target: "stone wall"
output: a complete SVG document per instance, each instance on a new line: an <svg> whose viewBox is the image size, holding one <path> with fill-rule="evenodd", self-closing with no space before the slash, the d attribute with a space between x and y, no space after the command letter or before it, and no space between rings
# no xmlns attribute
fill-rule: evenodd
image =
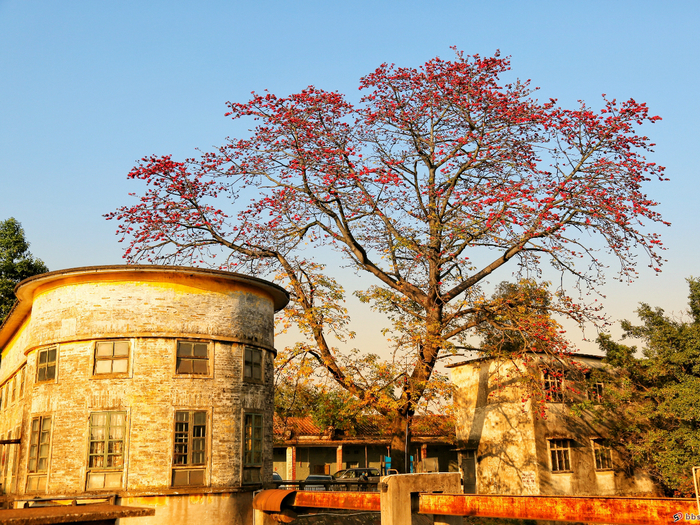
<svg viewBox="0 0 700 525"><path fill-rule="evenodd" d="M191 269L110 267L53 272L30 280L20 287L20 307L12 314L24 316L21 322L15 318L0 329L3 361L0 367L0 389L11 384L18 370L25 369L24 395L6 406L0 404L0 437L21 426L21 445L5 445L5 451L18 450L19 464L15 468L16 485L11 489L16 497L100 493L95 487L88 489L91 417L97 413L125 414L123 467L108 472L123 472L121 483L103 490L127 498L173 496L178 493L211 494L210 498L239 498L272 477L273 374L273 314L287 302L286 292L266 282L238 275ZM176 411L204 412L206 416L204 478L194 484L172 487ZM45 488L28 485L32 420L51 417L50 445ZM262 415L262 430L262 458L253 484L243 482L244 420L246 412ZM202 373L178 370L177 357L178 342L197 342L207 349L205 358L198 357ZM118 356L119 366L100 360L100 365L118 367L119 372L97 373L97 343L118 342L122 350L128 342L128 357ZM56 378L39 382L37 359L51 349L57 351ZM244 362L246 347L261 357L262 378L245 377ZM179 515L188 499L165 505ZM209 513L202 505L197 499L197 513ZM239 505L217 501L213 507Z"/></svg>
<svg viewBox="0 0 700 525"><path fill-rule="evenodd" d="M457 440L464 457L475 454L476 493L483 494L541 495L629 495L654 494L657 489L647 474L641 471L631 471L625 460L624 451L610 449L610 465L596 465L593 440L601 440L610 434L605 422L595 417L595 406L575 414L571 409L572 405L583 400L587 392L574 393L565 386L563 402L547 402L545 418L535 414L524 390L517 382L518 374L513 364L487 359L481 359L456 365L451 370L452 380L457 389L454 396ZM593 356L577 356L574 371L603 366L601 359ZM552 447L564 443L567 468L559 469L553 464ZM474 468L473 462L462 461L464 466Z"/></svg>

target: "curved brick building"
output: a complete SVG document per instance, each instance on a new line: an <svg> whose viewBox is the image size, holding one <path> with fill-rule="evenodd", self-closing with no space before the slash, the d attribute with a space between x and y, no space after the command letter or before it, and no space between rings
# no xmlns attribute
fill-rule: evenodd
<svg viewBox="0 0 700 525"><path fill-rule="evenodd" d="M18 303L0 329L0 391L2 398L0 405L0 482L8 499L23 500L35 497L116 494L123 505L156 505L156 518L134 521L143 524L202 520L207 523L249 523L252 491L272 475L273 370L273 314L288 303L288 295L282 288L257 278L226 272L192 268L153 266L103 266L54 271L25 280L17 288Z"/></svg>

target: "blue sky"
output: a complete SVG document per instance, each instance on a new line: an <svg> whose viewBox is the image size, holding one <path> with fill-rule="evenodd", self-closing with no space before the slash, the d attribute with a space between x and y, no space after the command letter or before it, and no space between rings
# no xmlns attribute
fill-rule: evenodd
<svg viewBox="0 0 700 525"><path fill-rule="evenodd" d="M54 269L99 264L120 264L123 249L114 234L116 227L101 215L129 202L128 192L140 190L125 177L138 158L152 154L172 154L176 159L196 155L195 148L207 149L246 131L223 116L226 101L244 101L253 90L287 95L311 84L357 97L358 79L384 62L416 67L434 56L451 57L452 44L468 54L492 55L496 49L512 57L512 74L541 88L541 98L557 97L563 106L573 107L580 98L598 108L602 92L618 100L632 97L645 103L664 120L643 130L658 144L651 159L666 166L671 183L649 183L647 192L662 203L658 210L674 225L662 229L668 262L659 277L641 264L641 278L631 286L611 282L606 288L608 313L613 319L630 318L640 300L680 313L685 309L687 290L684 278L698 273L698 184L696 156L700 110L695 98L699 81L699 2L589 1L444 1L435 5L414 1L297 2L71 1L0 1L0 219L14 216L23 224L34 253Z"/></svg>

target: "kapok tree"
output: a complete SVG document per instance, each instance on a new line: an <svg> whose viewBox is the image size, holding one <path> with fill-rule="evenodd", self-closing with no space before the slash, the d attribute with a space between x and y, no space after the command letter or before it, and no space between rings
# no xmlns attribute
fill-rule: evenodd
<svg viewBox="0 0 700 525"><path fill-rule="evenodd" d="M538 102L527 82L502 83L498 77L510 68L509 58L470 56L457 52L454 60L433 59L416 69L384 64L359 82L364 95L356 105L340 94L311 87L287 97L255 93L247 103L228 103L230 117L258 122L247 138L227 139L221 148L180 162L168 156L144 157L127 176L146 182L147 188L136 204L120 208L106 217L118 220L121 240L130 240L124 256L130 261L202 264L250 271L276 280L292 292L293 302L285 314L308 338L291 350L291 356L309 355L346 391L392 420L394 464L403 462L405 423L429 387L438 360L464 343L471 332L489 325L498 330L524 334L523 341L543 341L553 351L566 351L566 343L550 312L559 311L581 322L598 318L599 313L585 301L585 294L602 284L606 267L599 254L602 249L615 259L617 277L630 280L636 276L636 255L641 252L657 272L661 266L660 239L648 226L663 222L641 185L653 177L663 179L663 169L643 157L653 144L635 128L660 119L635 100L619 103L603 96L603 108L597 112L582 103L577 109L561 109L554 100ZM350 268L374 277L374 286L358 295L391 318L391 333L407 368L401 372L370 357L372 373L367 376L358 362L332 347L329 336L351 337L342 286L324 273L324 267L313 260L317 250L337 250ZM528 302L484 293L490 275L503 280L506 267L520 279L540 278L546 264L563 276L552 300L528 308ZM563 283L580 291L568 296ZM513 346L521 352L532 348L526 344Z"/></svg>

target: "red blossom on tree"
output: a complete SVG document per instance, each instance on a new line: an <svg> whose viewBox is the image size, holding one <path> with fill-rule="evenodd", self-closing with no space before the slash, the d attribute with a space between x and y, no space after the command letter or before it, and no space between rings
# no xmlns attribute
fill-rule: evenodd
<svg viewBox="0 0 700 525"><path fill-rule="evenodd" d="M295 301L286 314L310 339L298 351L312 354L340 386L367 404L395 415L396 449L403 448L401 430L426 390L438 359L458 346L472 331L488 325L528 335L521 340L545 342L557 351L564 351L567 343L549 315L554 310L582 321L599 318L597 309L573 300L560 288L543 314L541 303L528 309L524 301L514 311L503 296L486 297L483 287L490 275L506 265L522 278L538 278L545 262L586 292L603 283L605 266L594 247L601 247L618 261L617 276L629 280L636 276L636 256L642 251L657 272L662 264L660 239L648 226L663 222L641 185L652 178L664 179L663 168L644 159L653 144L635 131L640 124L658 121L643 103L604 99L604 108L597 112L583 103L575 110L559 108L555 100L538 102L528 82L501 83L499 76L511 68L509 58L468 56L458 52L454 60L433 59L416 69L384 64L359 82L364 96L354 105L342 95L312 87L283 99L271 94L254 94L247 103L229 103L228 117L255 119L256 125L247 139L228 139L222 148L179 163L168 157L145 157L128 175L148 185L138 204L120 208L106 217L118 220L121 240L130 239L126 259L211 264L211 258L225 249L220 268L243 268L275 279L291 289ZM386 384L370 384L327 342L327 335L349 336L341 285L324 276L309 247L340 250L350 266L376 277L376 285L358 295L392 317L395 344L412 352L393 404L385 402ZM520 352L534 347L525 343Z"/></svg>

